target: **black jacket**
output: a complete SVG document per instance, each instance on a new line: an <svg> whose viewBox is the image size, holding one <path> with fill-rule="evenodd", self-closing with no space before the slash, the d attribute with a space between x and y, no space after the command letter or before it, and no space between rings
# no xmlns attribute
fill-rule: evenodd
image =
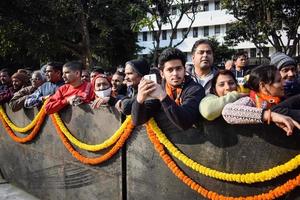
<svg viewBox="0 0 300 200"><path fill-rule="evenodd" d="M159 109L162 109L167 116L170 121L177 127L182 130L185 130L192 127L192 125L196 123L200 120L199 105L201 99L205 96L205 92L203 87L199 84L195 83L190 76L186 76L185 81L182 87L181 100L182 104L178 105L168 96L160 102L159 100L153 100L145 101L144 104L139 104L136 99L133 103L131 112L132 116L133 124L137 126L142 124L148 121L154 114L158 112ZM164 82L163 85L164 88Z"/></svg>

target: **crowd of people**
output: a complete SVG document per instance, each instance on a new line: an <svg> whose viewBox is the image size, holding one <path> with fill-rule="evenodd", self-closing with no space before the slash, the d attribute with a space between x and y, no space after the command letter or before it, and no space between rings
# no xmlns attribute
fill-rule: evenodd
<svg viewBox="0 0 300 200"><path fill-rule="evenodd" d="M126 62L124 68L119 68L110 76L101 68L95 67L89 71L84 69L81 62L73 61L65 63L53 62L47 63L41 70L32 72L22 69L11 75L8 69L1 69L0 74L0 104L8 103L13 111L40 106L46 101L45 109L48 114L57 112L68 105L77 106L83 103L90 103L94 110L104 105L114 106L121 113L125 115L132 115L133 125L140 125L146 122L158 113L163 112L172 123L180 129L185 130L190 128L202 120L214 120L221 117L229 124L239 124L274 123L285 131L287 135L291 135L294 129L300 129L300 81L297 70L297 64L294 59L283 53L279 52L273 54L269 64L258 66L252 69L247 69L248 54L244 52L236 53L232 61L226 62L225 69L220 69L213 66L214 58L214 48L209 40L202 39L195 42L192 48L192 58L193 66L190 70L186 70L186 55L177 48L166 48L159 57L157 67L150 68L149 64L143 59L137 59Z"/></svg>

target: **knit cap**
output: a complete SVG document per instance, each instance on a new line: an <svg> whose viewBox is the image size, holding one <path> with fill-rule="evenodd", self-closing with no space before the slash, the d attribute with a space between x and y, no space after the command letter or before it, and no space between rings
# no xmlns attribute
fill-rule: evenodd
<svg viewBox="0 0 300 200"><path fill-rule="evenodd" d="M143 76L149 74L150 68L150 67L147 62L146 60L142 59L134 59L136 60L131 60L127 62L126 61L126 65L128 64L133 67L134 71L138 73L139 75Z"/></svg>
<svg viewBox="0 0 300 200"><path fill-rule="evenodd" d="M292 65L296 66L296 63L294 59L281 52L277 52L273 54L272 54L270 58L271 58L270 64L275 66L278 70L280 70L284 67L290 65Z"/></svg>

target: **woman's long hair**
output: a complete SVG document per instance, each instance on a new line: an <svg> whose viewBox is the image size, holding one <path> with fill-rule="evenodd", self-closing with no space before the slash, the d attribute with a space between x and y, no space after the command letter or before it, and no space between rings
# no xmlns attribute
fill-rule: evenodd
<svg viewBox="0 0 300 200"><path fill-rule="evenodd" d="M245 84L245 87L250 88L248 89L252 90L256 92L259 92L259 86L260 82L262 82L266 84L270 84L274 83L276 75L277 69L274 65L261 65L251 70L250 75L248 80Z"/></svg>
<svg viewBox="0 0 300 200"><path fill-rule="evenodd" d="M237 82L237 81L233 73L229 70L221 70L217 71L217 72L212 79L212 81L210 91L211 94L217 95L216 90L216 86L217 80L220 75L226 75L231 76L234 81L236 85L238 85Z"/></svg>

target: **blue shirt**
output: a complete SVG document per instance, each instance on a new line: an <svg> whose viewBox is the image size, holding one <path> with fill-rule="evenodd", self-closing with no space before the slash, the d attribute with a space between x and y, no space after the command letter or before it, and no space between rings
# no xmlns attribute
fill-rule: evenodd
<svg viewBox="0 0 300 200"><path fill-rule="evenodd" d="M45 96L54 94L58 88L59 87L64 84L64 81L61 80L61 81L54 83L50 82L46 82L42 85L33 93L27 97L24 103L24 107L26 108L30 108L41 105L43 102L42 97Z"/></svg>

